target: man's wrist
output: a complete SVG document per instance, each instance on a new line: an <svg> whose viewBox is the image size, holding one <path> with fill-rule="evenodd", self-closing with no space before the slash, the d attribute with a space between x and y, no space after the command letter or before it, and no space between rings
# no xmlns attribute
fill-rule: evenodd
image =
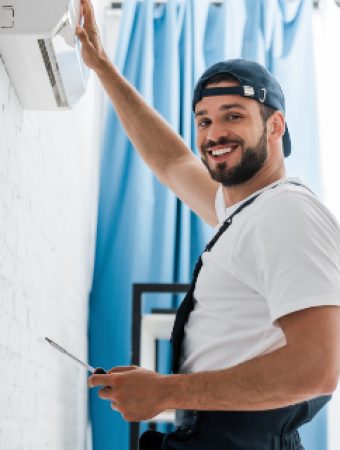
<svg viewBox="0 0 340 450"><path fill-rule="evenodd" d="M100 56L99 56L96 64L93 68L94 72L95 71L99 78L103 77L111 70L113 66L111 62L105 52L102 52L104 53Z"/></svg>
<svg viewBox="0 0 340 450"><path fill-rule="evenodd" d="M189 375L187 374L175 374L171 375L164 375L161 381L162 403L162 409L186 409L185 402L186 404L186 394L188 391L187 387L187 383Z"/></svg>

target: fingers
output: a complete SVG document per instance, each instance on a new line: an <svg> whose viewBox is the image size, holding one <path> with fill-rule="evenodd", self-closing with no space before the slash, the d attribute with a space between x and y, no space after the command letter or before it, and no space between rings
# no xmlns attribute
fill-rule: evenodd
<svg viewBox="0 0 340 450"><path fill-rule="evenodd" d="M111 404L111 408L116 411L120 411L119 410L117 406L117 403L114 401L112 401Z"/></svg>
<svg viewBox="0 0 340 450"><path fill-rule="evenodd" d="M106 400L111 400L112 403L115 399L114 400L114 395L113 390L107 387L106 387L104 388L103 388L98 391L98 395L101 399Z"/></svg>
<svg viewBox="0 0 340 450"><path fill-rule="evenodd" d="M103 388L98 391L98 396L103 400L109 400L111 403L111 408L117 411L119 411L117 400L115 397L115 393L114 392L111 388L107 387L105 388Z"/></svg>
<svg viewBox="0 0 340 450"><path fill-rule="evenodd" d="M84 25L85 29L90 31L93 32L97 32L97 27L95 22L94 13L93 7L90 1L91 0L83 0L82 6L83 8L84 21Z"/></svg>
<svg viewBox="0 0 340 450"><path fill-rule="evenodd" d="M130 371L138 369L140 367L133 365L129 366L118 366L114 367L108 371L109 374L113 373L117 373Z"/></svg>
<svg viewBox="0 0 340 450"><path fill-rule="evenodd" d="M97 386L106 385L104 386L110 385L109 380L110 382L110 376L107 374L94 374L88 378L88 387L91 388Z"/></svg>
<svg viewBox="0 0 340 450"><path fill-rule="evenodd" d="M95 69L101 61L105 54L101 43L98 29L96 25L92 6L89 0L83 0L82 6L83 10L84 17L84 21L83 25L76 28L76 34L82 45L82 56L85 63L88 67Z"/></svg>
<svg viewBox="0 0 340 450"><path fill-rule="evenodd" d="M107 372L107 374L99 374L95 373L88 378L88 387L92 388L93 387L103 385L109 386L113 383L113 378L111 377L107 377L111 374L115 374L127 372L139 369L139 367L137 366L131 365L133 366L120 366L114 367Z"/></svg>
<svg viewBox="0 0 340 450"><path fill-rule="evenodd" d="M98 386L105 386L107 387L99 392L109 390L114 387L116 377L114 377L114 374L120 374L133 371L141 368L137 366L133 365L131 366L120 366L114 367L107 372L107 374L97 374L96 372L88 378L88 387L91 388Z"/></svg>
<svg viewBox="0 0 340 450"><path fill-rule="evenodd" d="M84 10L83 5L81 2L80 9L80 23L81 21L84 16Z"/></svg>
<svg viewBox="0 0 340 450"><path fill-rule="evenodd" d="M80 40L82 44L89 45L90 43L88 36L85 30L81 26L77 26L76 29L76 34L79 39Z"/></svg>

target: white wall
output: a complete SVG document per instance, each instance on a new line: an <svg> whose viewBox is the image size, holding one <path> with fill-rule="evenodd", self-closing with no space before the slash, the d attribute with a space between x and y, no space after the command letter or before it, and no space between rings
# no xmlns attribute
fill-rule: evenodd
<svg viewBox="0 0 340 450"><path fill-rule="evenodd" d="M97 103L96 83L91 75L89 89L73 112L23 112L3 64L0 59L0 450L82 450L86 448L87 402L86 371L45 343L44 336L49 336L86 361L87 343L88 294L91 285L97 206L99 151L97 131Z"/></svg>
<svg viewBox="0 0 340 450"><path fill-rule="evenodd" d="M318 9L314 11L314 36L318 98L319 131L320 135L321 168L324 196L323 200L340 222L340 204L339 200L340 184L339 170L340 166L340 145L339 141L340 119L339 111L340 97L339 81L340 77L340 8L336 6L334 0L322 0ZM329 441L327 450L340 450L340 385L328 407L328 435Z"/></svg>

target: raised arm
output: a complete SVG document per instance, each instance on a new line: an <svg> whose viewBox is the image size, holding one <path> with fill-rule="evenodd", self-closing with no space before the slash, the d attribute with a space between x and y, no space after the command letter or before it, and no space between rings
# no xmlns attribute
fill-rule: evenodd
<svg viewBox="0 0 340 450"><path fill-rule="evenodd" d="M210 177L207 171L201 162L191 151L179 135L175 133L160 115L146 103L139 93L133 87L118 71L109 60L102 46L92 7L90 0L83 0L84 26L77 28L77 33L82 45L82 56L86 65L95 71L108 95L129 138L144 160L162 183L168 186L182 200L206 222L212 225L216 225L217 219L214 207L214 201L217 188L217 184Z"/></svg>

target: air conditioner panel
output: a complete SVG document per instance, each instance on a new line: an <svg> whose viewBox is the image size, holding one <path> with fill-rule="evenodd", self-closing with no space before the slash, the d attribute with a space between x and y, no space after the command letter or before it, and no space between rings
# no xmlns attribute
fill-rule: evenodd
<svg viewBox="0 0 340 450"><path fill-rule="evenodd" d="M55 100L42 58L38 43L36 39L33 40L27 37L13 38L15 37L7 38L0 37L0 53L5 61L5 65L17 94L23 109L31 110L58 109L57 104ZM40 60L40 65L35 62Z"/></svg>
<svg viewBox="0 0 340 450"><path fill-rule="evenodd" d="M68 101L70 106L73 106L86 89L87 80L89 71L82 61L79 42L78 40L74 49L65 44L65 41L59 36L58 36L52 40L55 51L58 66L60 71L61 77Z"/></svg>
<svg viewBox="0 0 340 450"><path fill-rule="evenodd" d="M26 11L25 25L21 23L20 17L15 19L15 30L0 29L0 53L24 110L54 110L72 107L85 91L89 71L85 66L80 55L80 47L75 35L75 28L79 19L80 0L26 0L20 7L18 0L5 0L7 5L13 3L15 8L22 14ZM37 24L36 20L38 14L29 13L27 6L43 12ZM0 0L0 12L4 1ZM2 16L2 22L10 20Z"/></svg>
<svg viewBox="0 0 340 450"><path fill-rule="evenodd" d="M69 5L75 3L75 1L63 0L0 0L0 19L2 15L1 9L11 6L14 10L14 27L12 28L2 29L1 32L12 35L14 34L33 35L41 37L47 36L51 36L53 32L56 28L59 22L69 10Z"/></svg>

